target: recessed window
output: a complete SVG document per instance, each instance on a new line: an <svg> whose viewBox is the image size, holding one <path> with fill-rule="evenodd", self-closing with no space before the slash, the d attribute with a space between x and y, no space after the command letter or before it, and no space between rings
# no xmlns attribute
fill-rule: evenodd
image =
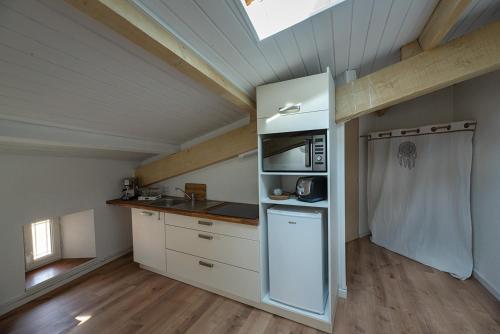
<svg viewBox="0 0 500 334"><path fill-rule="evenodd" d="M291 0L241 0L242 4L245 9L260 40L264 39L290 27L304 20L329 8L345 1L345 0Z"/></svg>
<svg viewBox="0 0 500 334"><path fill-rule="evenodd" d="M32 224L31 229L32 239L33 259L37 260L43 257L51 255L53 253L52 246L52 236L51 225L50 220L43 220L45 221L36 222Z"/></svg>
<svg viewBox="0 0 500 334"><path fill-rule="evenodd" d="M59 221L56 217L51 219L46 219L33 222L24 226L25 265L26 271L29 271L52 262L59 260L61 257L61 247L60 226Z"/></svg>
<svg viewBox="0 0 500 334"><path fill-rule="evenodd" d="M51 280L57 283L57 277L74 270L92 260L96 257L94 215L93 209L79 212L64 215L64 216L39 219L23 225L23 233L25 253L25 286L26 290L32 289L40 284L49 284L47 281ZM83 317L81 322L86 321Z"/></svg>

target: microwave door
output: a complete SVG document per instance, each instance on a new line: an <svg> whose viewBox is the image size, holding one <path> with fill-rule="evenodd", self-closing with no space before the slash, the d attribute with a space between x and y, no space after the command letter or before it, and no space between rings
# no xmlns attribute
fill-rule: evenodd
<svg viewBox="0 0 500 334"><path fill-rule="evenodd" d="M267 157L263 158L263 171L312 171L310 144L310 140L305 140L303 145L294 147L287 150L271 155Z"/></svg>

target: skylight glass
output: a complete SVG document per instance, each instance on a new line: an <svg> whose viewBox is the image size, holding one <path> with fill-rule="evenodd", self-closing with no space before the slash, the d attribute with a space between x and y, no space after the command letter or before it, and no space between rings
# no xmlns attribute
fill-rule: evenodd
<svg viewBox="0 0 500 334"><path fill-rule="evenodd" d="M320 12L338 4L346 0L241 0L242 4L245 9L260 40L264 39L290 27Z"/></svg>

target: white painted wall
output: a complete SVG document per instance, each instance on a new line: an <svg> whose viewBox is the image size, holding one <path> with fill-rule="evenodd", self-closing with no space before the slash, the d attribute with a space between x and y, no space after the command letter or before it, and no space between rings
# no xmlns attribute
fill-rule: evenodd
<svg viewBox="0 0 500 334"><path fill-rule="evenodd" d="M500 96L500 70L468 81L455 86L454 91L455 120L475 119L478 123L473 143L473 159L471 189L471 195L473 230L474 275L500 300L500 245L499 241L500 233Z"/></svg>
<svg viewBox="0 0 500 334"><path fill-rule="evenodd" d="M155 187L162 187L168 195L183 196L181 192L175 190L175 186L184 189L184 184L190 182L207 184L207 198L213 200L230 201L254 204L258 204L258 171L257 154L242 158L236 158L212 165L196 171L179 176L173 178L156 184Z"/></svg>
<svg viewBox="0 0 500 334"><path fill-rule="evenodd" d="M94 209L84 211L62 216L60 218L61 244L62 258L92 258L96 256L95 232L94 221Z"/></svg>
<svg viewBox="0 0 500 334"><path fill-rule="evenodd" d="M371 132L391 129L408 128L431 124L451 122L453 118L453 88L450 87L415 99L395 106L382 116L379 116L373 113L366 116L361 117L359 121L359 131L360 135L365 135ZM359 235L365 235L369 232L367 219L366 186L367 162L367 140L364 138L360 138L359 147Z"/></svg>
<svg viewBox="0 0 500 334"><path fill-rule="evenodd" d="M229 201L254 204L258 204L258 170L257 153L243 157L238 157L209 166L202 169L178 176L156 184L153 186L162 188L163 193L174 196L184 196L181 192L175 190L176 186L184 190L185 183L202 183L207 184L207 198L212 200ZM235 122L181 144L181 149L186 149L199 143L223 134L232 130L246 125L249 121L249 117L239 121ZM142 162L150 162L162 157L157 156Z"/></svg>
<svg viewBox="0 0 500 334"><path fill-rule="evenodd" d="M22 226L27 223L48 217L56 217L93 208L95 216L96 250L97 261L101 261L131 248L131 219L130 210L105 205L105 200L120 196L122 178L132 175L134 163L119 161L42 156L0 155L0 201L1 205L0 262L0 314L14 301L27 296L24 289L24 258Z"/></svg>

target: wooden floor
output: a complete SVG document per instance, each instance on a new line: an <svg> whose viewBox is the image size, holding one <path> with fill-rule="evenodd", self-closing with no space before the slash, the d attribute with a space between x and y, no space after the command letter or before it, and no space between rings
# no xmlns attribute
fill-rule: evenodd
<svg viewBox="0 0 500 334"><path fill-rule="evenodd" d="M70 259L62 259L48 264L36 269L30 271L25 274L25 286L27 289L32 287L45 281L52 278L65 273L86 262L94 258L72 258Z"/></svg>
<svg viewBox="0 0 500 334"><path fill-rule="evenodd" d="M347 249L347 267L348 299L340 301L337 311L335 325L335 333L475 333L479 334L500 333L500 304L475 278L463 281L453 278L449 275L416 262L373 244L366 237L349 243Z"/></svg>
<svg viewBox="0 0 500 334"><path fill-rule="evenodd" d="M0 333L197 333L320 333L312 329L239 303L164 277L138 268L128 256L115 261L74 282L68 287L60 289L13 312L0 320ZM334 333L500 333L500 304L475 280L461 281L371 244L365 237L348 244L348 278L349 298L339 303Z"/></svg>

